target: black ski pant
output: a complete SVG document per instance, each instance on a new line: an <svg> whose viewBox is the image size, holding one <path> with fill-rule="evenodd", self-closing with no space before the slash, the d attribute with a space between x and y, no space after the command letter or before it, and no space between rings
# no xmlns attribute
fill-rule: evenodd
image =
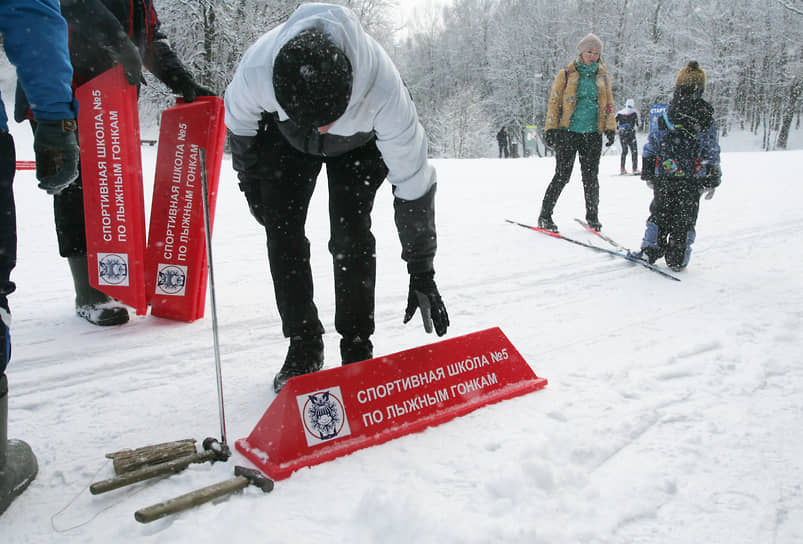
<svg viewBox="0 0 803 544"><path fill-rule="evenodd" d="M310 245L304 231L310 201L320 169L325 163L328 181L330 233L328 248L333 260L335 291L335 328L345 338L357 336L366 339L374 332L375 285L376 279L375 239L371 231L371 214L376 193L389 172L374 141L335 157L322 157L301 152L290 145L279 132L275 124L271 122L257 134L260 179L251 179L245 193L250 207L266 230L269 263L284 336L315 336L324 332L313 298L313 282L310 264Z"/></svg>
<svg viewBox="0 0 803 544"><path fill-rule="evenodd" d="M14 143L11 134L4 130L0 130L0 306L8 310L7 296L15 290L15 286L10 278L11 272L16 265L17 247L16 220L15 202L13 191L13 184L16 168L16 161Z"/></svg>
<svg viewBox="0 0 803 544"><path fill-rule="evenodd" d="M658 180L654 182L654 197L651 204L643 248L652 261L664 255L667 265L675 267L682 267L688 264L691 253L691 247L696 237L695 225L698 217L701 192L701 188L698 182L692 179L678 179L674 180Z"/></svg>
<svg viewBox="0 0 803 544"><path fill-rule="evenodd" d="M11 134L4 130L0 130L0 307L7 311L9 310L7 296L15 290L15 285L10 278L11 272L15 266L17 251L16 218L13 184L16 168L16 161L14 143ZM11 347L7 324L0 323L0 378L5 379L4 372L10 358ZM5 393L0 390L0 398ZM5 436L0 436L0 440L5 440Z"/></svg>
<svg viewBox="0 0 803 544"><path fill-rule="evenodd" d="M509 158L509 149L507 144L503 142L499 142L498 144L499 148L499 158Z"/></svg>
<svg viewBox="0 0 803 544"><path fill-rule="evenodd" d="M567 131L560 131L557 136L558 140L555 145L556 166L555 173L544 195L540 217L551 217L559 196L570 179L574 165L575 157L579 155L586 210L586 219L591 222L598 222L599 191L598 172L602 147L602 136L599 132L589 133L578 133Z"/></svg>
<svg viewBox="0 0 803 544"><path fill-rule="evenodd" d="M621 169L625 169L626 158L628 153L628 149L630 150L632 163L632 169L635 173L638 169L638 154L636 137L634 132L630 133L620 134L621 154Z"/></svg>

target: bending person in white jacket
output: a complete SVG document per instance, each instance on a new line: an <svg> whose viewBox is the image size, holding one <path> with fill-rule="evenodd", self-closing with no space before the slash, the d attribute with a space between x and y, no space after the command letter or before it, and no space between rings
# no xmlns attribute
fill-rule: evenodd
<svg viewBox="0 0 803 544"><path fill-rule="evenodd" d="M373 358L374 306L376 266L370 215L376 192L386 177L394 187L396 223L410 279L405 324L419 308L428 332L433 326L438 335L445 334L450 321L434 280L433 262L437 247L434 215L435 171L427 158L427 139L411 98L395 66L380 45L364 31L353 12L341 6L313 3L300 6L287 21L263 35L244 55L225 94L226 122L230 131L233 163L252 214L266 229L269 262L284 336L291 339L285 363L273 381L277 393L289 378L319 370L323 367L323 328L314 304L309 244L304 231L309 202L321 167L326 163L329 192L330 237L329 248L334 264L336 313L334 326L341 336L340 348L342 365Z"/></svg>

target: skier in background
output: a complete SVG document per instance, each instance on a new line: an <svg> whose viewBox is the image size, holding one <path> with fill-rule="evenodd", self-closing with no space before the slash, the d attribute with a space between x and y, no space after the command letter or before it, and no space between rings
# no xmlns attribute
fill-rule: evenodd
<svg viewBox="0 0 803 544"><path fill-rule="evenodd" d="M634 99L627 99L625 107L616 114L617 129L619 134L621 149L621 153L620 174L628 174L625 166L628 149L630 150L632 163L632 174L638 174L638 156L636 132L641 123L640 113L634 108Z"/></svg>
<svg viewBox="0 0 803 544"><path fill-rule="evenodd" d="M640 252L634 255L653 263L663 256L670 268L678 272L688 265L696 234L695 227L699 211L700 197L704 194L708 201L714 196L715 188L721 184L720 153L717 128L712 106L702 98L706 80L705 74L696 61L692 61L678 73L673 96L666 113L658 120L656 129L651 131L644 147L641 176L654 193Z"/></svg>
<svg viewBox="0 0 803 544"><path fill-rule="evenodd" d="M0 30L6 55L16 69L19 82L31 98L37 127L34 136L34 146L39 187L51 194L59 194L78 177L78 146L76 134L76 120L77 106L73 100L70 84L73 72L70 64L67 43L67 25L60 14L58 0L3 0L0 4ZM5 372L11 356L11 315L7 297L16 289L9 276L16 263L17 240L16 235L16 216L13 190L16 162L13 138L8 131L7 114L0 96L0 516L13 500L26 489L38 472L37 460L28 444L19 440L8 440L8 381Z"/></svg>
<svg viewBox="0 0 803 544"><path fill-rule="evenodd" d="M197 96L210 96L216 93L196 83L170 46L166 37L162 32L152 0L61 0L62 14L69 24L70 40L70 57L74 71L73 88L77 87L118 64L122 64L130 85L140 85L142 65L174 92L190 103ZM54 197L54 215L60 255L68 259L76 294L75 305L77 314L96 326L108 326L124 324L129 320L128 310L123 305L90 285L88 268L82 181L80 177L71 187ZM24 90L18 85L15 112L17 122L31 116ZM31 119L32 126L36 131L36 119Z"/></svg>
<svg viewBox="0 0 803 544"><path fill-rule="evenodd" d="M284 364L273 380L276 393L290 378L322 369L324 356L323 327L314 304L309 242L304 233L309 203L321 168L326 163L329 194L330 241L335 283L335 328L341 336L340 349L342 365L373 358L376 254L370 216L377 191L386 177L393 187L396 224L409 276L408 301L403 320L406 324L420 308L427 330L431 324L438 335L445 334L450 321L435 282L433 263L437 245L434 204L437 174L427 158L427 139L411 98L395 66L380 45L363 30L354 12L345 7L312 2L301 6L283 23L262 36L244 55L225 94L226 122L229 129L233 163L252 215L266 231L269 263L284 336L291 340Z"/></svg>
<svg viewBox="0 0 803 544"><path fill-rule="evenodd" d="M612 146L615 138L615 121L613 113L613 98L610 79L601 57L603 43L595 34L588 34L577 45L578 56L556 75L550 94L545 123L545 143L555 150L556 164L555 173L545 192L538 221L539 228L557 232L558 228L552 218L553 210L562 191L570 179L576 155L579 155L586 210L586 221L592 229L599 231L602 226L598 218L599 196L598 172L601 155L603 133L607 140L606 146Z"/></svg>

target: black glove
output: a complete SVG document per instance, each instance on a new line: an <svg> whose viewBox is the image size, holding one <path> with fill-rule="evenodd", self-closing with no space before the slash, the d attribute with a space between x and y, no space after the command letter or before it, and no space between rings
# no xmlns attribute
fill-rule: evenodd
<svg viewBox="0 0 803 544"><path fill-rule="evenodd" d="M417 308L421 310L425 331L430 334L434 328L438 336L444 336L450 323L447 312L434 280L434 270L426 273L416 273L410 274L410 281L407 307L405 311L403 323L408 323L414 315Z"/></svg>
<svg viewBox="0 0 803 544"><path fill-rule="evenodd" d="M544 139L547 146L553 149L557 145L558 141L558 137L561 131L558 129L550 129L546 131Z"/></svg>
<svg viewBox="0 0 803 544"><path fill-rule="evenodd" d="M76 180L79 174L79 148L76 134L77 124L75 119L36 121L34 138L34 147L36 163L36 177L40 182L38 186L49 194L54 195L59 193Z"/></svg>
<svg viewBox="0 0 803 544"><path fill-rule="evenodd" d="M215 92L195 82L193 78L186 74L186 77L182 77L177 83L175 91L179 94L181 94L186 102L192 102L199 96L216 96Z"/></svg>
<svg viewBox="0 0 803 544"><path fill-rule="evenodd" d="M606 147L609 147L613 145L615 141L615 137L616 135L615 131L611 130L606 130L605 133L604 133L607 139Z"/></svg>
<svg viewBox="0 0 803 544"><path fill-rule="evenodd" d="M139 51L132 41L127 36L122 35L116 42L106 48L112 59L122 65L129 84L134 85L139 85L142 79L142 62Z"/></svg>
<svg viewBox="0 0 803 544"><path fill-rule="evenodd" d="M707 189L715 188L719 186L721 182L721 171L719 165L715 164L708 164L704 167L706 168L706 173L705 177L703 181L703 187Z"/></svg>

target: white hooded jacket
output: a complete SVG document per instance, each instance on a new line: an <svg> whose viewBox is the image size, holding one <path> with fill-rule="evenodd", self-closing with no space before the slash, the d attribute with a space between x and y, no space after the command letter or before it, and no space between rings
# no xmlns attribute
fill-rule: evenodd
<svg viewBox="0 0 803 544"><path fill-rule="evenodd" d="M640 113L634 107L634 99L627 99L626 103L624 108L617 112L616 116L620 115L624 116L629 115L636 113L638 122L640 124L641 120Z"/></svg>
<svg viewBox="0 0 803 544"><path fill-rule="evenodd" d="M387 178L394 187L394 196L406 200L415 200L426 194L436 181L435 171L427 159L428 141L409 93L392 61L380 45L364 31L355 14L347 8L330 4L311 3L300 6L287 21L263 35L245 53L225 93L226 125L237 136L251 136L256 135L263 112L275 113L280 123L289 119L277 101L272 82L274 60L283 45L302 31L314 27L323 31L348 56L353 72L352 94L346 111L330 128L328 134L336 136L350 136L361 133L373 133L376 137L376 144L389 170Z"/></svg>

